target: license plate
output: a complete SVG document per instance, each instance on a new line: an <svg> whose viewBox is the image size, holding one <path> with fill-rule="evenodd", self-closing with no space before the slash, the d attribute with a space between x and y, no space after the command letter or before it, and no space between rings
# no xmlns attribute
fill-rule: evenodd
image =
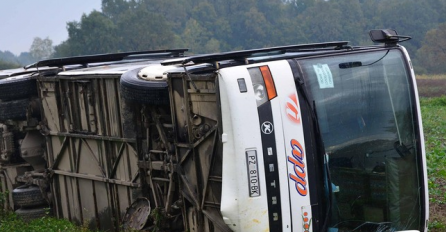
<svg viewBox="0 0 446 232"><path fill-rule="evenodd" d="M256 197L260 196L260 190L259 175L258 171L257 154L255 150L251 150L246 152L247 166L248 176L249 192L249 196L252 197Z"/></svg>

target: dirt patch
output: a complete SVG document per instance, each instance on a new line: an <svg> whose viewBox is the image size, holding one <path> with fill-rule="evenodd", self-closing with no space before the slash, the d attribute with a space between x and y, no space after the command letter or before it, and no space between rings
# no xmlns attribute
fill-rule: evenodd
<svg viewBox="0 0 446 232"><path fill-rule="evenodd" d="M419 95L421 97L437 97L446 96L446 79L417 79L417 83Z"/></svg>

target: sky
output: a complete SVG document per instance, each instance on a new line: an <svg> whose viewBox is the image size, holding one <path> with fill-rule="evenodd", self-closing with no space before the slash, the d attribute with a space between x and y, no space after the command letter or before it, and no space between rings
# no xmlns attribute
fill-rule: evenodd
<svg viewBox="0 0 446 232"><path fill-rule="evenodd" d="M66 23L72 21L80 21L83 13L89 14L93 10L101 11L101 0L0 0L0 51L4 51L8 50L16 55L28 51L35 37L39 37L43 39L48 38L53 41L53 46L57 45L68 38Z"/></svg>

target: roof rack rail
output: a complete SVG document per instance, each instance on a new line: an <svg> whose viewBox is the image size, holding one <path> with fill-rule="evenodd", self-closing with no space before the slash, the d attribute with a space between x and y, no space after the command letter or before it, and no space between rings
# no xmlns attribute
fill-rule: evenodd
<svg viewBox="0 0 446 232"><path fill-rule="evenodd" d="M274 47L264 48L260 49L244 50L232 52L216 53L212 54L200 55L168 60L161 62L162 65L183 65L187 63L192 62L195 64L202 63L208 63L225 60L237 59L241 59L258 55L266 55L266 53L282 53L297 51L305 49L320 49L327 48L331 47L335 49L341 49L348 44L348 41L334 41L336 42L319 43L305 44Z"/></svg>
<svg viewBox="0 0 446 232"><path fill-rule="evenodd" d="M76 65L74 64L84 65L84 66L90 63L95 63L116 61L120 61L126 58L137 58L173 57L180 57L184 55L184 52L188 51L188 49L172 49L168 50L152 50L148 51L128 52L118 53L102 54L70 57L50 59L39 61L35 63L25 66L24 69L35 68L44 66L59 67L66 65Z"/></svg>

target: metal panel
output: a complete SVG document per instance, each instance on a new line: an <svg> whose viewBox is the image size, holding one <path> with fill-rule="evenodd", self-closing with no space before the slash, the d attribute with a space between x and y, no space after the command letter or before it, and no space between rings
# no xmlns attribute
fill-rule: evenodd
<svg viewBox="0 0 446 232"><path fill-rule="evenodd" d="M92 187L92 181L86 179L78 178L78 188L83 190L79 192L80 209L82 210L82 216L83 220L81 221L92 223L91 219L96 217L97 210L95 202L96 201L96 197L94 194L94 190ZM84 221L85 218L86 221Z"/></svg>
<svg viewBox="0 0 446 232"><path fill-rule="evenodd" d="M115 223L112 219L113 217L111 208L109 205L109 197L110 193L106 183L100 182L94 181L96 182L93 182L94 189L94 193L96 197L97 200L95 204L96 208L96 212L98 216L96 219L98 224L100 224L96 227L103 229L104 230L110 229ZM101 209L103 210L98 210Z"/></svg>
<svg viewBox="0 0 446 232"><path fill-rule="evenodd" d="M175 154L178 161L176 165L180 167L181 171L179 174L182 188L180 189L184 204L183 216L185 221L184 224L186 230L207 231L230 231L229 227L224 223L219 212L221 199L222 153L221 139L220 137L221 131L219 127L220 115L218 106L219 100L216 91L218 84L215 74L190 75L189 77L173 75L168 78L171 101L172 122L174 126L174 135ZM152 174L151 180L155 180Z"/></svg>
<svg viewBox="0 0 446 232"><path fill-rule="evenodd" d="M40 86L42 103L42 107L44 112L47 112L48 118L46 118L45 122L48 128L48 130L53 131L61 131L61 127L58 115L59 114L57 105L57 101L58 97L56 95L56 82L39 82Z"/></svg>
<svg viewBox="0 0 446 232"><path fill-rule="evenodd" d="M106 96L106 101L108 108L106 112L107 112L108 116L108 125L110 126L110 130L107 134L107 135L114 136L119 136L121 135L120 124L121 126L120 119L120 105L116 104L116 103L118 99L117 93L119 92L115 90L117 90L119 86L119 82L116 83L114 80L105 80L106 93L103 95Z"/></svg>
<svg viewBox="0 0 446 232"><path fill-rule="evenodd" d="M44 128L47 136L47 157L49 169L52 173L52 190L54 198L53 207L57 216L69 219L80 224L87 224L92 228L103 230L119 230L121 221L126 209L140 194L138 169L138 159L135 140L122 138L121 103L119 92L119 76L115 75L108 76L92 76L44 78L39 79L40 92L42 97L42 101Z"/></svg>
<svg viewBox="0 0 446 232"><path fill-rule="evenodd" d="M119 91L119 75L111 75L109 76L97 76L97 78L85 77L59 77L50 79L48 78L39 78L39 85L41 94L44 120L48 131L53 134L61 132L70 133L75 133L116 137L122 137L121 108L121 101Z"/></svg>
<svg viewBox="0 0 446 232"><path fill-rule="evenodd" d="M49 136L51 149L55 154L52 168L55 178L53 184L59 188L54 190L61 193L54 196L58 206L59 216L83 223L88 222L92 227L104 229L102 227L108 224L119 226L115 223L119 222L126 209L138 194L139 179L138 178L137 155L136 151L131 143L116 141L98 140L86 138L69 137ZM103 213L108 214L113 214L114 218L102 216Z"/></svg>

